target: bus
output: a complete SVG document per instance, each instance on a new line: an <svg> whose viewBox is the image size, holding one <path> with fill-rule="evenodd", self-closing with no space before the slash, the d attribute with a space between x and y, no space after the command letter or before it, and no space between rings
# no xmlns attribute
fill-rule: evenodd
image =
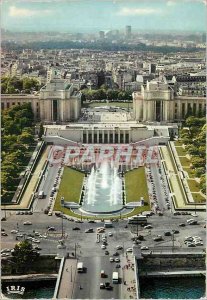
<svg viewBox="0 0 207 300"><path fill-rule="evenodd" d="M128 220L128 224L142 224L146 225L147 223L147 217L143 215L138 216L130 217Z"/></svg>
<svg viewBox="0 0 207 300"><path fill-rule="evenodd" d="M114 283L118 283L119 281L119 277L118 272L113 272L112 275L112 282Z"/></svg>
<svg viewBox="0 0 207 300"><path fill-rule="evenodd" d="M77 267L77 269L78 273L82 273L84 270L83 266L83 262L78 262Z"/></svg>

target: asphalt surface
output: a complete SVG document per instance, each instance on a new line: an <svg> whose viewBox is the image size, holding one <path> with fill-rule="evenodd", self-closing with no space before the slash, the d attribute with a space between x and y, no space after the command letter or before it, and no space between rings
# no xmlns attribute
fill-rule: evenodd
<svg viewBox="0 0 207 300"><path fill-rule="evenodd" d="M112 274L114 271L119 272L119 278L121 279L122 275L121 272L121 268L117 269L115 261L114 263L109 262L109 257L103 256L95 256L93 257L85 257L81 259L86 269L84 273L77 273L75 287L73 295L73 299L111 299L109 298L120 299L121 297L121 283L117 284L112 284ZM112 288L112 290L100 289L100 283L104 283L109 281ZM107 277L105 278L101 278L101 270L104 270ZM80 288L81 285L81 290Z"/></svg>
<svg viewBox="0 0 207 300"><path fill-rule="evenodd" d="M57 176L58 168L59 166L56 165L52 166L51 167L49 163L48 165L44 175L43 176L42 181L38 189L37 195L41 191L43 191L45 196L43 199L38 199L37 197L33 204L33 211L36 212L43 212L47 207L49 203L49 200L50 194L52 190L56 176Z"/></svg>
<svg viewBox="0 0 207 300"><path fill-rule="evenodd" d="M109 255L105 255L105 250L101 249L102 242L96 243L97 237L96 228L104 226L104 222L89 223L86 221L79 223L56 217L55 215L51 216L46 215L42 212L48 205L50 195L58 169L56 166L48 167L39 189L44 191L47 196L45 199L36 199L33 208L34 212L33 215L16 215L15 212L6 212L7 220L2 223L2 227L9 236L1 236L1 249L7 248L12 249L17 242L16 238L16 234L12 234L10 230L17 230L24 237L19 237L18 241L24 240L30 234L34 234L35 231L44 237L34 237L40 241L36 244L41 248L40 253L45 254L57 254L58 250L57 247L59 239L64 239L67 251L69 255L76 254L78 261L82 261L86 269L86 273L77 273L73 294L73 298L78 299L100 299L121 298L122 294L122 283L118 284L112 284L113 290L108 290L100 289L100 283L108 281L112 283L111 277L114 270L118 270L115 268L116 263L112 263L108 260L116 250L116 246L120 245L124 249L119 251L121 260L120 265L124 265L122 259L126 249L133 246L132 237L136 236L140 234L145 237L140 246L148 246L149 250L168 251L176 250L180 251L184 249L188 252L201 251L206 247L206 232L204 225L206 222L206 216L205 212L196 212L196 216L186 215L173 216L173 208L169 209L166 208L165 197L163 190L163 184L160 179L160 175L157 167L151 167L151 171L155 187L157 200L159 208L163 211L163 217L157 214L150 216L147 220L152 227L151 229L144 229L141 225L137 226L127 226L127 220L121 220L113 223L113 228L107 228L105 233L107 237L108 244L106 250L109 250ZM183 243L186 236L199 236L203 241L204 246L197 246L194 248L189 248ZM179 233L171 236L164 236L164 231L179 230ZM187 219L194 219L198 221L198 225L187 225ZM104 270L108 277L103 280L100 276L100 270ZM162 235L163 240L155 243L154 239L157 235ZM94 228L94 233L84 233L88 228ZM56 227L54 232L48 232L48 226ZM22 225L26 221L31 221L33 225ZM179 227L180 223L185 223L186 227ZM120 276L122 279L122 267L119 270ZM74 227L79 227L81 230L73 230ZM113 236L108 236L108 232L112 232ZM152 183L148 182L149 186Z"/></svg>
<svg viewBox="0 0 207 300"><path fill-rule="evenodd" d="M121 260L120 265L123 266L122 258L127 248L132 247L132 237L137 235L137 226L129 226L125 228L128 220L124 220L113 223L114 227L106 229L107 240L108 244L106 249L109 251L109 255L105 255L105 250L101 249L102 242L96 243L97 235L95 231L97 227L102 227L104 222L92 223L85 222L81 223L72 222L64 219L46 215L40 212L32 215L19 215L7 213L7 220L2 223L2 227L9 236L2 236L1 241L1 245L2 249L9 248L13 248L16 243L16 234L9 233L12 229L18 229L20 234L23 234L24 237L19 238L19 241L27 237L30 232L32 235L34 230L43 235L47 235L47 238L35 237L41 242L37 244L41 249L39 253L46 254L58 254L57 246L62 234L62 222L63 228L64 238L67 250L70 256L76 252L77 261L82 261L87 269L86 273L76 275L73 298L78 299L100 299L121 298L122 287L121 283L117 285L113 284L113 290L100 290L100 282L111 281L112 273L115 267L115 263L111 263L109 259L116 250L116 245L121 245L124 249L119 251ZM148 218L148 224L152 225L153 229L145 229L139 225L138 230L138 234L144 235L144 239L141 243L141 246L147 246L150 250L163 251L170 251L174 250L178 251L185 250L189 253L201 251L205 248L206 242L206 232L204 227L205 221L205 212L201 213L197 213L198 217L194 217L185 215L173 216L170 211L165 211L163 216L154 215ZM184 238L189 235L202 237L204 245L193 248L188 248L184 243ZM179 227L180 222L187 224L186 220L195 218L200 223L197 225L187 225L184 227ZM172 236L164 236L164 231L171 231L174 229L179 230L179 234L174 234L174 242ZM100 277L100 270L104 270L109 277L103 280ZM158 235L163 235L163 241L156 242L152 239ZM48 226L54 226L56 231L48 234L47 229ZM94 228L94 233L85 233L85 229ZM31 221L33 225L22 225L27 220ZM74 231L72 227L79 227L81 230ZM120 278L122 278L122 268L119 268ZM108 237L108 232L112 232L114 236ZM83 289L79 288L80 284Z"/></svg>

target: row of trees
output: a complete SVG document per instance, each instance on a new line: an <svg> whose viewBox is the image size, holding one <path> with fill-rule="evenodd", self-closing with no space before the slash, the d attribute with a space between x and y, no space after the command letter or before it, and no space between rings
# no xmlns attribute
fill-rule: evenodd
<svg viewBox="0 0 207 300"><path fill-rule="evenodd" d="M146 45L142 43L132 44L128 44L124 42L120 41L117 43L113 43L110 41L97 41L93 42L89 41L81 41L81 43L78 41L57 41L51 40L53 41L38 41L26 43L23 44L5 41L2 42L3 49L18 50L27 48L28 49L32 49L36 50L41 49L87 49L107 51L146 51L166 54L170 53L187 52L197 52L198 48L193 47L185 48L181 47L167 46L160 46Z"/></svg>
<svg viewBox="0 0 207 300"><path fill-rule="evenodd" d="M12 94L19 93L22 91L25 93L29 93L32 91L38 91L40 87L40 86L39 82L35 79L26 77L22 79L18 79L17 77L2 77L1 80L1 90L2 94Z"/></svg>
<svg viewBox="0 0 207 300"><path fill-rule="evenodd" d="M186 128L185 127L181 130L180 135L181 138L186 147L188 154L192 157L191 161L193 168L195 171L195 175L200 178L200 186L203 193L207 192L206 191L205 169L206 161L206 120L203 116L203 118L194 117L192 116L188 118L187 118L185 122Z"/></svg>
<svg viewBox="0 0 207 300"><path fill-rule="evenodd" d="M84 89L81 91L83 95L83 101L88 100L102 100L106 99L111 100L127 100L132 101L132 94L130 91L116 90L109 89L103 88L99 88L101 89L94 90Z"/></svg>
<svg viewBox="0 0 207 300"><path fill-rule="evenodd" d="M30 158L29 152L31 147L34 142L33 114L32 109L30 104L24 104L20 106L15 106L9 109L2 112L2 166L1 179L2 199L2 203L6 202L11 201L10 193L15 191L17 186L19 182L19 177L20 173L24 170Z"/></svg>

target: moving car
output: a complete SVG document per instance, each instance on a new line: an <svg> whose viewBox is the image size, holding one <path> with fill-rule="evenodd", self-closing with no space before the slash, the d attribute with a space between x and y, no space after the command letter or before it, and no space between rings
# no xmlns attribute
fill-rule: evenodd
<svg viewBox="0 0 207 300"><path fill-rule="evenodd" d="M32 225L32 222L28 221L26 221L22 224L27 225Z"/></svg>

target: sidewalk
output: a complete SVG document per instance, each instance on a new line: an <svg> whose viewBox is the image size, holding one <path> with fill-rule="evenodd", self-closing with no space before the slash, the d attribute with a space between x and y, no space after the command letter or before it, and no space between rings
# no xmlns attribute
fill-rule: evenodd
<svg viewBox="0 0 207 300"><path fill-rule="evenodd" d="M62 299L66 298L68 299L72 299L74 285L75 281L77 264L77 259L65 259L65 262L63 268L62 276L60 282L59 289L57 297L58 299Z"/></svg>
<svg viewBox="0 0 207 300"><path fill-rule="evenodd" d="M124 256L122 260L123 261L122 268L123 280L122 289L122 293L121 298L124 299L136 299L136 282L135 277L136 275L134 269L133 255L131 253L129 254L125 254L128 256ZM126 284L123 283L125 282Z"/></svg>

